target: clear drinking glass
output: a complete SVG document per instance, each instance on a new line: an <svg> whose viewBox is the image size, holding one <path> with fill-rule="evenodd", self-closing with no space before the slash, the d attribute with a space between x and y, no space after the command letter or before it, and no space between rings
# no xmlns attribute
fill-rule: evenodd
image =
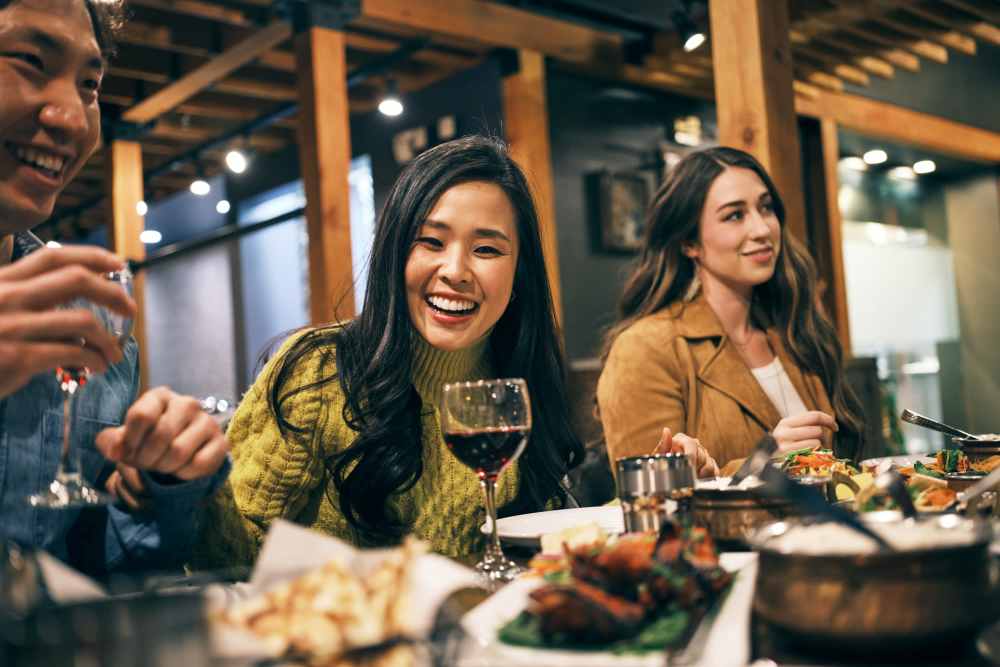
<svg viewBox="0 0 1000 667"><path fill-rule="evenodd" d="M79 452L72 450L72 426L76 418L77 397L80 390L88 383L91 373L89 368L60 368L55 371L63 396L63 440L60 458L55 478L44 490L28 497L27 501L31 506L53 509L66 509L107 504L113 501L113 497L94 488L82 476ZM61 307L66 309L91 311L110 333L116 337L120 345L124 344L132 333L133 320L84 299L77 299ZM131 272L126 268L121 271L106 273L105 278L119 285L131 296L133 279Z"/></svg>
<svg viewBox="0 0 1000 667"><path fill-rule="evenodd" d="M523 451L530 433L532 417L528 390L524 379L493 379L480 381L446 384L443 390L441 410L441 424L443 436L450 450L462 463L475 471L484 491L486 510L493 531L483 556L475 567L491 588L510 581L521 572L521 568L503 554L498 538L496 520L495 485L499 476Z"/></svg>

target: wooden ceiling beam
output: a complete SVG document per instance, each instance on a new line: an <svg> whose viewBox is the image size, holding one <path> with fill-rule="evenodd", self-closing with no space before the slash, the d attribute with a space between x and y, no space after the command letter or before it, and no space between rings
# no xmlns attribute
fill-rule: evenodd
<svg viewBox="0 0 1000 667"><path fill-rule="evenodd" d="M923 40L913 40L902 37L896 37L890 36L883 32L852 25L845 25L838 28L844 32L853 34L872 43L879 44L896 49L904 49L933 61L943 64L948 63L948 53L946 47Z"/></svg>
<svg viewBox="0 0 1000 667"><path fill-rule="evenodd" d="M477 43L501 47L530 49L564 61L585 64L603 61L621 62L622 53L622 38L617 35L496 3L476 0L365 0L362 5L362 18L386 24L414 28L431 35L441 35L471 40Z"/></svg>
<svg viewBox="0 0 1000 667"><path fill-rule="evenodd" d="M934 11L931 6L906 6L902 11L936 25L944 29L953 31L957 33L965 33L974 45L974 38L981 38L996 44L996 33L1000 31L990 23L973 20L964 20L952 12L941 13L939 6L934 6Z"/></svg>
<svg viewBox="0 0 1000 667"><path fill-rule="evenodd" d="M897 65L911 71L919 71L920 67L919 60L916 56L897 50L885 51L876 47L859 45L850 37L841 37L835 34L816 34L812 39L813 47L826 47L850 53L855 56L855 62L874 74L891 77L894 73L893 65ZM898 56L904 57L900 63ZM885 74L880 74L877 70L881 70Z"/></svg>
<svg viewBox="0 0 1000 667"><path fill-rule="evenodd" d="M226 77L289 38L291 34L291 28L287 22L279 21L272 24L250 36L202 66L197 68L141 102L123 114L123 119L131 122L142 123L149 122L209 87L221 85ZM294 99L294 88L291 93Z"/></svg>
<svg viewBox="0 0 1000 667"><path fill-rule="evenodd" d="M216 4L194 0L130 0L129 4L134 7L140 7L157 10L174 14L202 19L244 28L254 27L253 23L242 12Z"/></svg>
<svg viewBox="0 0 1000 667"><path fill-rule="evenodd" d="M269 83L248 79L229 78L212 85L211 90L232 95L277 101L295 101L295 91L293 86L281 83ZM108 71L113 76L159 84L169 84L170 78L167 74L138 69L115 66L111 66Z"/></svg>
<svg viewBox="0 0 1000 667"><path fill-rule="evenodd" d="M874 20L878 23L900 33L910 35L919 39L937 43L968 55L976 55L976 44L974 39L953 31L943 32L917 24L913 21L909 21L902 17L881 17Z"/></svg>
<svg viewBox="0 0 1000 667"><path fill-rule="evenodd" d="M870 85L870 78L864 71L846 63L844 58L802 45L794 45L792 49L793 57L819 64L823 68L831 68L836 76L856 84L866 86Z"/></svg>
<svg viewBox="0 0 1000 667"><path fill-rule="evenodd" d="M996 24L1000 23L1000 8L994 3L992 8L988 8L978 4L974 4L966 0L938 0L939 3L942 2L946 5L963 12L980 20L987 23Z"/></svg>
<svg viewBox="0 0 1000 667"><path fill-rule="evenodd" d="M800 95L796 99L796 109L799 114L817 118L829 118L846 128L866 135L917 146L965 159L1000 164L1000 133L996 133L856 95L821 90L816 98L808 99Z"/></svg>

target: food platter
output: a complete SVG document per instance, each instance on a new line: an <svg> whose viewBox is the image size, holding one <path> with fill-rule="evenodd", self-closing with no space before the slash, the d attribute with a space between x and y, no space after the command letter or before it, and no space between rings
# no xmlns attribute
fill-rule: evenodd
<svg viewBox="0 0 1000 667"><path fill-rule="evenodd" d="M476 641L483 664L524 665L554 667L661 667L664 663L663 652L654 652L641 655L612 653L608 651L578 651L528 648L507 645L499 641L498 634L501 627L525 609L531 592L545 583L541 578L519 578L469 612L462 622L462 626ZM731 589L705 616L684 652L677 657L677 664L698 664L722 667L746 665L750 658L750 634L749 620L757 562L756 553L722 553L720 560L722 567L735 575Z"/></svg>
<svg viewBox="0 0 1000 667"><path fill-rule="evenodd" d="M497 524L498 535L502 541L513 545L537 548L543 535L594 522L606 533L610 535L621 534L624 530L624 521L621 507L617 505L600 506L548 511L519 515L498 519ZM481 526L481 531L485 534L490 534L490 525L488 521Z"/></svg>

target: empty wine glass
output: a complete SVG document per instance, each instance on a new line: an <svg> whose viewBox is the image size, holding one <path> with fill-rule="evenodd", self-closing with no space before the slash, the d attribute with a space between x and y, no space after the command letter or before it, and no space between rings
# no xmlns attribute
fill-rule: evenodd
<svg viewBox="0 0 1000 667"><path fill-rule="evenodd" d="M524 379L494 379L481 381L446 384L443 390L441 413L441 427L446 444L459 461L476 472L484 492L486 509L492 532L486 550L475 568L491 588L514 579L522 569L503 554L498 537L496 521L495 484L499 476L523 451L530 433L532 420L529 393Z"/></svg>
<svg viewBox="0 0 1000 667"><path fill-rule="evenodd" d="M72 368L58 367L55 372L63 397L63 442L55 479L41 492L28 497L27 501L32 506L53 509L66 509L107 504L114 501L113 497L92 487L82 476L79 452L72 449L72 426L75 421L78 392L88 383L91 373L89 368ZM61 307L72 310L89 310L106 329L118 339L119 345L124 345L131 334L133 323L131 318L124 316L84 299L76 299ZM122 270L105 274L106 279L117 284L131 296L133 277L127 267Z"/></svg>

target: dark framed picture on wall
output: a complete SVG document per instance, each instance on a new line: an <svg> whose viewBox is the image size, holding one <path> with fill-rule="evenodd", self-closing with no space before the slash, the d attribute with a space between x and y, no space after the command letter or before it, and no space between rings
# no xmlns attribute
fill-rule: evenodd
<svg viewBox="0 0 1000 667"><path fill-rule="evenodd" d="M636 252L642 244L646 209L656 186L656 174L648 170L633 170L631 171L605 171L591 175L592 187L596 189L594 200L596 205L600 249L611 252Z"/></svg>

